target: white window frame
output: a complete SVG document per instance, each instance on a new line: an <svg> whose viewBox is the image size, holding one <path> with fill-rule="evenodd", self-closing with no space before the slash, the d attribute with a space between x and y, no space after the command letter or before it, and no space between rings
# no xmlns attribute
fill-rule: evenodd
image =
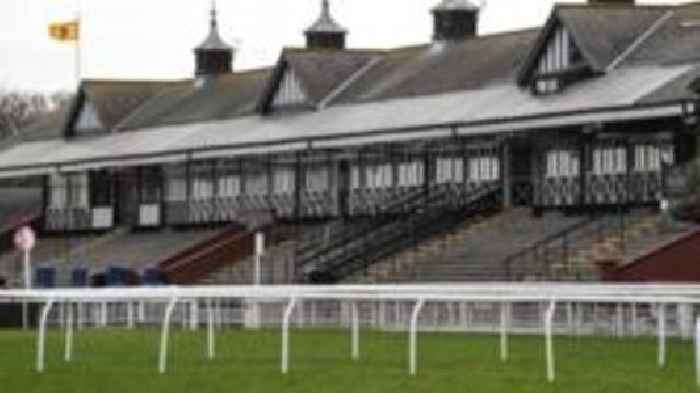
<svg viewBox="0 0 700 393"><path fill-rule="evenodd" d="M289 194L294 192L295 186L295 172L293 169L285 168L279 168L274 171L273 176L273 194Z"/></svg>
<svg viewBox="0 0 700 393"><path fill-rule="evenodd" d="M455 183L464 183L464 159L460 158L438 158L436 164L436 181L438 184Z"/></svg>
<svg viewBox="0 0 700 393"><path fill-rule="evenodd" d="M240 196L241 192L241 178L239 175L225 174L217 178L218 184L218 190L217 190L219 198L232 198Z"/></svg>
<svg viewBox="0 0 700 393"><path fill-rule="evenodd" d="M546 155L547 164L546 173L546 178L555 178L576 177L580 175L580 156L578 152L574 150L564 150L560 149L558 150L549 150Z"/></svg>
<svg viewBox="0 0 700 393"><path fill-rule="evenodd" d="M594 175L619 175L627 173L627 149L624 147L606 147L604 148L597 148L593 150L593 171Z"/></svg>
<svg viewBox="0 0 700 393"><path fill-rule="evenodd" d="M469 158L469 182L481 182L496 181L500 179L500 158L496 156L486 156L482 157Z"/></svg>
<svg viewBox="0 0 700 393"><path fill-rule="evenodd" d="M423 162L419 161L408 162L400 163L398 167L398 186L403 187L413 187L422 185L424 181L424 166Z"/></svg>
<svg viewBox="0 0 700 393"><path fill-rule="evenodd" d="M393 172L391 164L381 164L379 165L370 165L365 167L366 181L366 189L378 189L385 188L393 186Z"/></svg>

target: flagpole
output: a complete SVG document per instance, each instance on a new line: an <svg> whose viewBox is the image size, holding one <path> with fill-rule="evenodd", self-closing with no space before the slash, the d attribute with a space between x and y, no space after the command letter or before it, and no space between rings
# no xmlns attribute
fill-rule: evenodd
<svg viewBox="0 0 700 393"><path fill-rule="evenodd" d="M82 51L81 45L83 29L82 22L82 0L77 0L77 14L76 18L77 28L77 38L75 44L76 45L75 52L75 76L78 87L81 83L82 71Z"/></svg>

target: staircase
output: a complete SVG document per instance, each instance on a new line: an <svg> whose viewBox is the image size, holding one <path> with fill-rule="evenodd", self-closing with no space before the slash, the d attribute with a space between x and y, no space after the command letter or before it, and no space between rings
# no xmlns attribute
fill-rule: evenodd
<svg viewBox="0 0 700 393"><path fill-rule="evenodd" d="M697 230L697 226L689 223L679 222L670 223L664 215L648 210L644 210L628 215L624 230L613 230L587 244L578 245L578 250L572 257L573 264L577 266L586 267L591 271L593 278L598 279L602 270L623 268L644 256Z"/></svg>
<svg viewBox="0 0 700 393"><path fill-rule="evenodd" d="M624 266L639 257L650 252L676 238L681 237L695 227L685 224L677 224L670 228L664 229L665 217L651 209L635 209L627 212L610 213L591 218L576 226L547 238L507 258L504 263L508 279L519 281L600 281L602 272Z"/></svg>
<svg viewBox="0 0 700 393"><path fill-rule="evenodd" d="M569 217L559 213L548 213L539 218L533 216L529 208L515 208L496 215L478 214L466 218L452 231L429 238L413 247L380 262L370 268L365 274L359 273L350 278L348 282L384 283L429 282L503 281L507 279L507 273L502 263L508 256L532 244L545 237L580 224L583 219L579 217Z"/></svg>
<svg viewBox="0 0 700 393"><path fill-rule="evenodd" d="M350 229L334 238L332 242L321 248L306 249L303 255L297 255L296 266L297 271L301 272L300 279L316 283L329 283L341 281L359 271L369 269L372 265L415 245L422 240L451 230L462 223L466 217L472 217L481 214L490 214L500 209L499 194L500 189L497 185L487 184L457 199L451 190L433 190L429 195L422 193L402 201L403 207L396 210L403 210L404 214L383 216L367 223Z"/></svg>
<svg viewBox="0 0 700 393"><path fill-rule="evenodd" d="M158 265L159 270L163 273L169 282L174 284L185 285L195 284L213 271L217 270L228 264L236 262L253 254L254 240L255 233L243 229L236 225L228 228L212 238L177 253L161 261Z"/></svg>

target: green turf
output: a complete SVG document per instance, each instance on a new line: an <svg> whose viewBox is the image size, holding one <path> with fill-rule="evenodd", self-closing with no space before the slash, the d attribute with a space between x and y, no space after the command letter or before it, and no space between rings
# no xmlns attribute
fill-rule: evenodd
<svg viewBox="0 0 700 393"><path fill-rule="evenodd" d="M411 393L468 392L491 393L548 392L591 393L696 392L692 348L690 343L670 340L668 344L668 367L660 371L656 365L656 343L655 339L556 338L557 381L551 385L545 381L544 341L541 337L511 337L511 360L504 364L499 361L498 337L452 334L420 334L418 376L410 377L407 372L407 335L401 334L363 331L361 337L361 362L349 361L349 335L343 331L292 331L291 337L290 375L282 376L279 370L280 335L278 330L257 332L232 330L217 333L218 358L213 361L205 360L206 335L173 330L167 375L157 374L158 330L91 330L76 335L74 362L68 365L62 361L63 342L61 332L50 332L47 338L46 372L40 375L35 372L35 334L0 330L0 392L17 393L60 393L221 392L314 392Z"/></svg>

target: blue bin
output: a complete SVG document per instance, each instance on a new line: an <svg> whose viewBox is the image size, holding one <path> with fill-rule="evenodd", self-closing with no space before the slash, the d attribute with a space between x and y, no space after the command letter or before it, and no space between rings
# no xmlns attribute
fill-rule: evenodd
<svg viewBox="0 0 700 393"><path fill-rule="evenodd" d="M125 286L127 283L128 270L119 267L111 266L106 272L106 285L109 287L114 287Z"/></svg>
<svg viewBox="0 0 700 393"><path fill-rule="evenodd" d="M84 268L74 268L71 273L71 285L78 288L87 287L89 286L89 273L88 269Z"/></svg>
<svg viewBox="0 0 700 393"><path fill-rule="evenodd" d="M165 284L162 273L159 269L155 268L148 268L143 271L141 279L141 284L145 286L160 286Z"/></svg>
<svg viewBox="0 0 700 393"><path fill-rule="evenodd" d="M49 267L43 267L35 269L35 287L42 289L51 289L56 287L56 269Z"/></svg>

